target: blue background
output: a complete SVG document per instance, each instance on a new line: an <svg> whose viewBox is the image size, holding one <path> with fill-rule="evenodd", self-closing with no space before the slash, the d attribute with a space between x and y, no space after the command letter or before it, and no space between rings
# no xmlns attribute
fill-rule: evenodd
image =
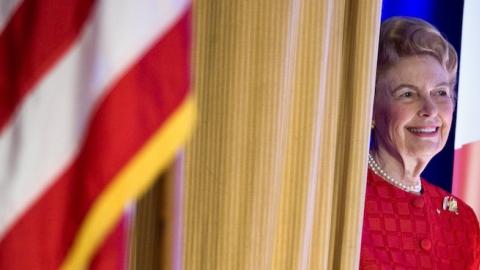
<svg viewBox="0 0 480 270"><path fill-rule="evenodd" d="M382 8L382 21L392 16L409 16L421 18L429 22L438 28L456 49L460 56L461 33L462 27L463 9L464 1L456 0L384 0ZM435 184L450 192L451 186L453 170L454 139L455 135L455 124L456 114L455 112L449 138L445 147L440 153L433 158L423 173L422 176L430 182Z"/></svg>

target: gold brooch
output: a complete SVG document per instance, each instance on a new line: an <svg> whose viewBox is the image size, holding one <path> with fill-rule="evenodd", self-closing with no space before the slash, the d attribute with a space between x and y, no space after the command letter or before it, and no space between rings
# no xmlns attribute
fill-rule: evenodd
<svg viewBox="0 0 480 270"><path fill-rule="evenodd" d="M451 212L453 212L458 215L458 206L457 201L454 197L450 196L445 196L443 202L443 210L447 210Z"/></svg>

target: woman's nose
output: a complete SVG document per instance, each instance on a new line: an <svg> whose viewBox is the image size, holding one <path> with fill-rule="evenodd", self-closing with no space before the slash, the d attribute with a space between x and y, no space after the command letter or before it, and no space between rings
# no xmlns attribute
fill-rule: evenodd
<svg viewBox="0 0 480 270"><path fill-rule="evenodd" d="M422 99L422 102L421 107L419 111L419 115L422 117L428 117L435 116L438 112L437 104L433 101L431 97L426 97Z"/></svg>

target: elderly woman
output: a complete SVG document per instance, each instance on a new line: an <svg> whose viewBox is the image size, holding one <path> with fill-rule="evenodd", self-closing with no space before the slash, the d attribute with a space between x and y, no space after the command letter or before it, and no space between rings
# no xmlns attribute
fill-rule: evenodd
<svg viewBox="0 0 480 270"><path fill-rule="evenodd" d="M373 143L370 152L362 239L360 269L479 269L480 261L480 233L478 221L472 209L459 199L422 179L420 175L428 163L445 145L450 129L455 103L454 87L456 82L457 58L455 50L432 25L419 19L400 17L394 17L384 22L381 27L378 59L376 89L372 126Z"/></svg>

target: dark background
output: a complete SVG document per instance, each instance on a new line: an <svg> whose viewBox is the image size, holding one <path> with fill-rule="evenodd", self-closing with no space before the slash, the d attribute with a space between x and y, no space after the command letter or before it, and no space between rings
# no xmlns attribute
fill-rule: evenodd
<svg viewBox="0 0 480 270"><path fill-rule="evenodd" d="M455 48L460 57L461 36L464 1L456 0L383 0L382 15L382 21L392 16L409 16L421 18L429 22L438 28ZM445 147L438 155L433 158L425 170L422 174L424 178L448 191L451 191L453 168L454 145L456 116L455 111L449 138Z"/></svg>

